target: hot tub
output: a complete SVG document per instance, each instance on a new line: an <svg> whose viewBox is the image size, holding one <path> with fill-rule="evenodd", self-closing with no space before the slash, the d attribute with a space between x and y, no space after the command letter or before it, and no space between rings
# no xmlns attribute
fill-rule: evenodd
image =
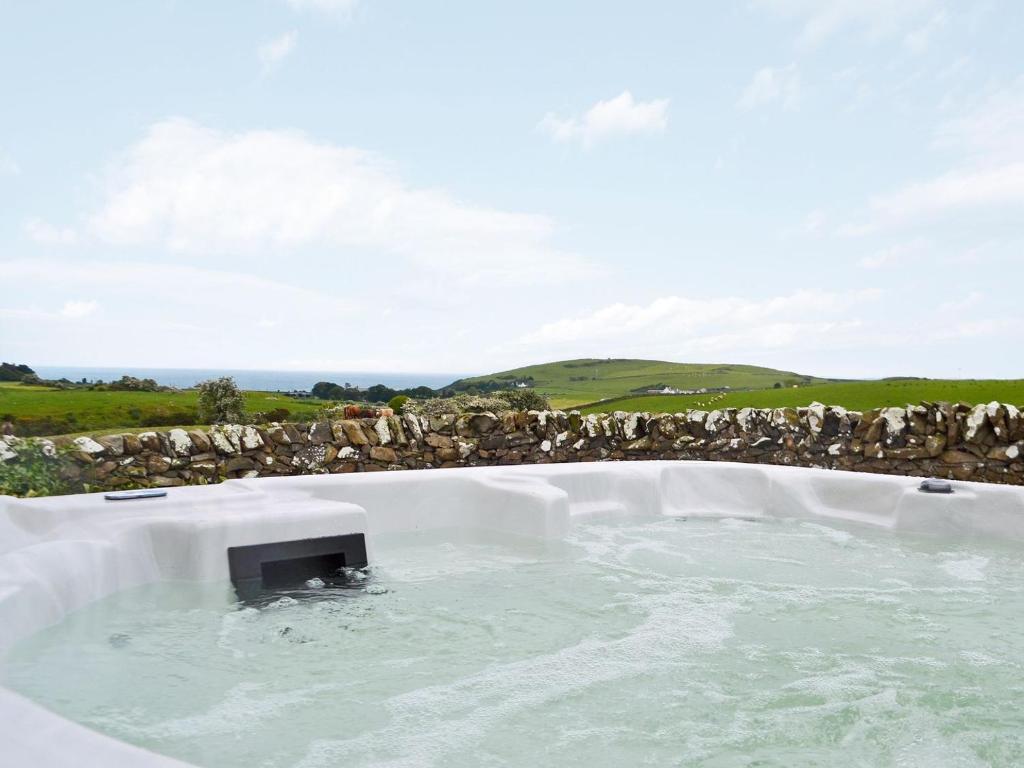
<svg viewBox="0 0 1024 768"><path fill-rule="evenodd" d="M749 765L1018 765L1024 763L1024 658L1019 637L1024 626L1024 489L955 482L953 494L921 493L918 479L722 463L646 462L560 465L229 481L219 486L172 489L166 498L112 503L97 495L0 501L0 650L4 655L0 715L4 766L214 766ZM345 566L334 581L265 589L242 597L229 579L228 549L328 537L359 537L369 564Z"/></svg>

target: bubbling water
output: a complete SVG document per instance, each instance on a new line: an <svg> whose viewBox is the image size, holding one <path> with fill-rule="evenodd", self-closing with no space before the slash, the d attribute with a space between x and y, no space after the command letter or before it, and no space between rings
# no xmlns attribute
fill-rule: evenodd
<svg viewBox="0 0 1024 768"><path fill-rule="evenodd" d="M1019 551L893 536L883 532L794 521L592 521L575 527L568 541L553 544L508 538L439 534L402 535L375 541L378 563L339 586L323 583L241 605L226 584L157 584L121 593L88 607L20 645L6 662L4 683L67 717L121 739L203 766L592 766L611 765L790 766L1012 766L1024 764L1024 716L1017 705L1024 691L1024 572Z"/></svg>

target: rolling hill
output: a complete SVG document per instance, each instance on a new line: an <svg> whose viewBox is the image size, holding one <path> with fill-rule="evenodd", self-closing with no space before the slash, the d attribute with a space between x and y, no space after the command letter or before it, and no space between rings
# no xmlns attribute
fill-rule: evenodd
<svg viewBox="0 0 1024 768"><path fill-rule="evenodd" d="M995 400L1024 407L1024 380L950 380L928 379L887 379L881 380L835 382L796 388L767 389L685 396L659 395L620 398L583 408L584 413L604 412L618 410L634 412L671 413L694 409L802 407L815 401L830 405L838 405L854 410L942 401L976 404Z"/></svg>
<svg viewBox="0 0 1024 768"><path fill-rule="evenodd" d="M449 388L459 391L470 389L507 389L522 381L529 382L535 390L547 396L554 407L564 408L609 398L622 397L666 386L681 390L717 389L727 387L733 390L759 389L790 388L794 385L804 386L836 381L783 370L747 365L675 363L662 361L631 359L575 359L528 366L476 377L464 378L452 383Z"/></svg>

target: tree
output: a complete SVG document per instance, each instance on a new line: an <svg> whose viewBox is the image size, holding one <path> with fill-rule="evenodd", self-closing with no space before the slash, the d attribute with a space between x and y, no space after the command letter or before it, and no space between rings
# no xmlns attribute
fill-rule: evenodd
<svg viewBox="0 0 1024 768"><path fill-rule="evenodd" d="M776 389L782 388L782 383L777 381L777 382L774 383L773 388Z"/></svg>
<svg viewBox="0 0 1024 768"><path fill-rule="evenodd" d="M324 381L319 381L312 387L311 394L316 398L325 400L338 399L344 399L344 394L339 386L335 383Z"/></svg>
<svg viewBox="0 0 1024 768"><path fill-rule="evenodd" d="M367 388L365 396L369 402L386 402L398 394L396 391L382 384L376 384Z"/></svg>
<svg viewBox="0 0 1024 768"><path fill-rule="evenodd" d="M22 381L26 376L36 374L28 365L4 362L0 362L0 381Z"/></svg>
<svg viewBox="0 0 1024 768"><path fill-rule="evenodd" d="M244 408L244 398L233 378L229 377L223 377L202 382L198 385L199 397L198 407L200 420L206 424L229 423L238 423L243 420Z"/></svg>

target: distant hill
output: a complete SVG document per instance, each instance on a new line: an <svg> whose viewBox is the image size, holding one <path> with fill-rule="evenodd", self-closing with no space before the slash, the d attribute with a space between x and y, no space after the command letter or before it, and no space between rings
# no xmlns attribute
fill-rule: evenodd
<svg viewBox="0 0 1024 768"><path fill-rule="evenodd" d="M703 389L716 390L727 387L733 390L801 386L824 383L831 380L787 371L748 365L675 363L663 361L632 359L575 359L528 366L481 376L459 379L447 387L457 391L506 389L525 383L548 397L555 407L565 407L667 387L687 391Z"/></svg>

